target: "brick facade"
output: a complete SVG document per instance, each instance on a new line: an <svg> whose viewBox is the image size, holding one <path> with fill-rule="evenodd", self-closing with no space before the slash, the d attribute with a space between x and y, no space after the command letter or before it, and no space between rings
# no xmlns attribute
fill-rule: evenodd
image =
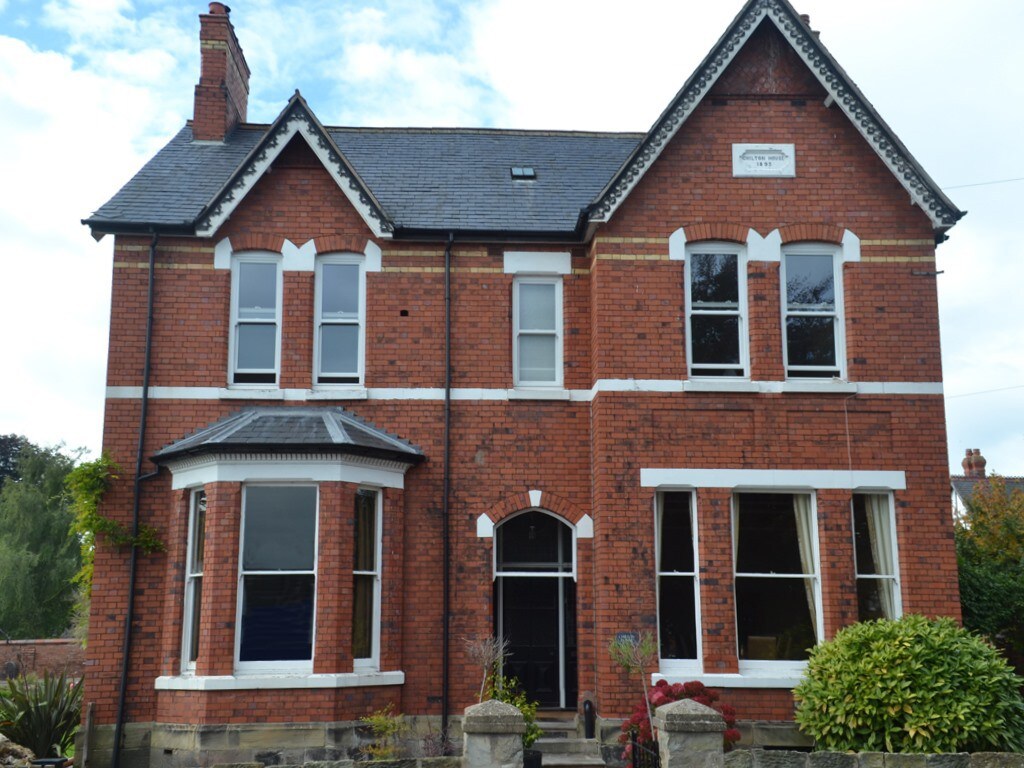
<svg viewBox="0 0 1024 768"><path fill-rule="evenodd" d="M636 684L612 664L606 645L621 631L658 631L654 509L661 487L641 482L643 469L904 473L905 487L892 489L903 612L959 616L941 393L922 386L942 382L935 286L933 225L842 112L825 105L825 91L772 29L757 31L611 218L587 242L522 245L456 238L451 250L453 386L485 394L456 397L451 406L450 574L451 712L474 703L480 675L467 658L462 639L490 635L495 629L494 536L484 530L539 507L575 529L575 690L592 692L601 717L625 717L634 705ZM143 486L142 521L158 529L169 550L140 558L127 722L158 725L351 722L388 703L410 716L441 714L443 403L437 392L444 384L444 240L403 242L376 237L304 141L295 138L212 238L162 237L156 249L155 318L146 456L246 406L337 405L420 448L427 460L405 472L403 489L384 488L379 671L404 671L402 684L284 690L191 690L154 686L156 678L182 678L183 595L190 497L166 468ZM860 259L841 264L847 380L871 388L688 390L684 262L670 258L670 237L681 228L687 241L746 242L751 229L763 238L777 229L781 243L841 244L847 231L859 237ZM365 398L335 400L316 392L313 373L315 275L311 270L283 270L279 389L311 398L254 400L229 387L232 271L216 262L215 247L227 238L236 254L315 242L317 254L339 250L363 254L368 240L381 248L381 270L366 274ZM731 513L736 487L692 487L697 530L702 674L727 685L722 697L749 720L790 721L793 703L787 688L733 682L740 676ZM565 400L517 399L496 394L512 389L512 275L502 268L506 251L570 252L571 272L562 278ZM123 234L116 238L104 447L123 468L133 467L140 399L114 389L140 387L144 356L148 238ZM209 482L200 646L196 677L234 675L242 481ZM352 673L351 637L353 484L321 481L314 676ZM762 489L814 494L820 560L821 623L826 639L858 616L850 487L770 486ZM101 546L97 550L86 693L101 727L115 720L128 554ZM751 382L784 382L781 262L751 258L746 264ZM736 142L794 143L799 156L796 178L734 178L730 150ZM105 513L130 522L132 477L127 469L103 502ZM679 386L643 389L644 381L675 382Z"/></svg>

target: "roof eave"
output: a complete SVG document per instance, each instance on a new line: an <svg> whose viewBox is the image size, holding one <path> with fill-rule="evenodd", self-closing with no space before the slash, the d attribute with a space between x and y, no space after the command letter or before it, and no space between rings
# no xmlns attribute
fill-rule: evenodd
<svg viewBox="0 0 1024 768"><path fill-rule="evenodd" d="M151 222L125 221L91 218L81 220L81 224L90 228L91 234L97 241L109 234L116 235L130 235L153 234L180 236L195 236L194 222L183 222L179 224L169 224L165 222Z"/></svg>
<svg viewBox="0 0 1024 768"><path fill-rule="evenodd" d="M412 466L424 461L426 457L421 453L354 445L340 445L336 443L294 444L277 443L273 444L259 444L225 441L226 442L208 443L176 450L161 451L150 457L154 463L163 466L186 457L222 454L278 454L283 453L348 455L402 462Z"/></svg>

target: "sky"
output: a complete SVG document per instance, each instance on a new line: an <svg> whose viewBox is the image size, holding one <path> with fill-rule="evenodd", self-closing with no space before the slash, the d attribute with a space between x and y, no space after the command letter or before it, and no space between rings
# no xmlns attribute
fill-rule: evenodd
<svg viewBox="0 0 1024 768"><path fill-rule="evenodd" d="M208 5L180 0L0 0L0 393L0 434L17 433L40 445L64 444L96 456L100 450L113 238L95 242L80 221L100 206L189 119L199 67L198 16ZM324 124L354 126L439 126L646 131L741 9L742 0L378 0L235 1L230 15L252 71L248 119L270 123L297 87ZM1018 228L1024 218L1024 50L1020 42L1024 1L1003 0L793 0L798 12L808 14L822 41L916 158L966 215L938 249L938 278L950 465L958 473L965 448L981 448L991 471L1024 476L1024 249Z"/></svg>

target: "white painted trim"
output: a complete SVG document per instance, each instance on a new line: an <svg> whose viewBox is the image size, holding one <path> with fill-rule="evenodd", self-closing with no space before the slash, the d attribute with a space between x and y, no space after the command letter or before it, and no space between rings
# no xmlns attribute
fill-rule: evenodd
<svg viewBox="0 0 1024 768"><path fill-rule="evenodd" d="M301 246L297 246L285 238L281 251L283 259L283 267L284 271L310 272L314 270L316 251L315 241L311 239Z"/></svg>
<svg viewBox="0 0 1024 768"><path fill-rule="evenodd" d="M364 249L365 261L365 270L368 272L382 272L382 250L379 245L369 239Z"/></svg>
<svg viewBox="0 0 1024 768"><path fill-rule="evenodd" d="M476 534L478 538L492 538L494 533L494 523L487 514L482 514L477 518L476 527Z"/></svg>
<svg viewBox="0 0 1024 768"><path fill-rule="evenodd" d="M902 471L868 470L797 470L775 469L712 469L690 468L640 468L640 487L663 488L780 488L813 490L830 489L852 489L873 488L895 490L906 490L906 473Z"/></svg>
<svg viewBox="0 0 1024 768"><path fill-rule="evenodd" d="M709 687L718 688L783 689L792 689L802 680L802 674L796 675L783 673L772 675L705 673L699 675L701 681ZM666 680L669 684L683 683L694 679L691 673L678 673L670 670L666 673L652 673L651 678L652 686L660 680Z"/></svg>
<svg viewBox="0 0 1024 768"><path fill-rule="evenodd" d="M589 389L544 391L551 394L544 398L539 391L531 391L532 397L521 399L566 399L576 402L590 402L600 393L628 392L647 393L671 393L716 391L729 392L733 391L776 394L784 392L810 392L826 394L847 394L909 396L941 396L944 392L943 382L918 382L776 381L724 382L669 379L600 379ZM440 388L367 388L338 385L338 389L286 389L203 387L149 387L149 398L159 400L274 400L293 401L316 400L405 400L440 401L444 399L444 390ZM452 400L490 402L511 400L510 392L523 390L474 388L457 388L452 390ZM106 388L106 398L110 400L141 399L142 387L111 386Z"/></svg>
<svg viewBox="0 0 1024 768"><path fill-rule="evenodd" d="M749 261L774 262L781 262L781 232L777 229L772 230L768 235L763 238L752 228L748 230L747 245Z"/></svg>
<svg viewBox="0 0 1024 768"><path fill-rule="evenodd" d="M530 490L528 493L530 501L531 506L536 507L541 507L542 491L538 490Z"/></svg>
<svg viewBox="0 0 1024 768"><path fill-rule="evenodd" d="M223 238L214 246L214 269L229 270L231 267L231 258L233 251L229 238Z"/></svg>
<svg viewBox="0 0 1024 768"><path fill-rule="evenodd" d="M303 674L299 675L277 674L243 674L228 676L160 676L155 679L153 687L157 690L204 691L224 691L270 689L309 689L342 688L401 685L406 681L403 671L328 674Z"/></svg>
<svg viewBox="0 0 1024 768"><path fill-rule="evenodd" d="M860 238L847 228L843 231L842 244L842 253L844 262L861 262L861 257Z"/></svg>
<svg viewBox="0 0 1024 768"><path fill-rule="evenodd" d="M170 460L167 465L172 474L172 489L176 490L219 482L285 481L292 482L342 482L398 489L404 489L404 472L407 467L403 464L341 454L293 455L279 454L263 458L260 454L230 455L215 455Z"/></svg>
<svg viewBox="0 0 1024 768"><path fill-rule="evenodd" d="M503 269L506 274L566 275L571 274L571 254L567 252L531 252L505 251L503 262Z"/></svg>
<svg viewBox="0 0 1024 768"><path fill-rule="evenodd" d="M538 387L534 388L523 386L506 390L508 400L543 400L566 401L570 400L571 396L569 391L564 389L555 387L551 388L542 388Z"/></svg>
<svg viewBox="0 0 1024 768"><path fill-rule="evenodd" d="M669 259L675 261L685 261L686 247L687 241L684 228L680 227L669 236Z"/></svg>
<svg viewBox="0 0 1024 768"><path fill-rule="evenodd" d="M310 123L293 113L282 127L283 131L275 136L276 142L251 163L249 170L240 180L241 184L222 202L217 213L209 218L206 226L197 226L196 234L202 237L214 235L218 229L232 214L237 207L266 172L295 135L301 135L311 150L320 160L323 166L367 226L376 237L390 237L390 233L384 232L380 226L380 221L371 215L371 207L360 199L361 190L353 189L348 179L342 177L330 156L335 151L326 145L322 146L319 137L315 135Z"/></svg>
<svg viewBox="0 0 1024 768"><path fill-rule="evenodd" d="M575 526L577 539L592 539L594 535L593 528L593 520L590 515L584 514L576 524Z"/></svg>

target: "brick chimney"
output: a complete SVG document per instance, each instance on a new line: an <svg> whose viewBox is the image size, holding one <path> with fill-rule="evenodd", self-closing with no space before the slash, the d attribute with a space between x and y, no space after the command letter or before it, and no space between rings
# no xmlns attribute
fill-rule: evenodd
<svg viewBox="0 0 1024 768"><path fill-rule="evenodd" d="M195 92L193 124L193 136L195 140L222 141L240 122L246 122L250 72L229 17L230 7L218 2L210 2L208 14L200 14L201 74Z"/></svg>
<svg viewBox="0 0 1024 768"><path fill-rule="evenodd" d="M964 476L968 478L976 478L980 479L986 477L986 469L987 461L981 454L979 449L966 449L966 454L961 463L964 472Z"/></svg>

